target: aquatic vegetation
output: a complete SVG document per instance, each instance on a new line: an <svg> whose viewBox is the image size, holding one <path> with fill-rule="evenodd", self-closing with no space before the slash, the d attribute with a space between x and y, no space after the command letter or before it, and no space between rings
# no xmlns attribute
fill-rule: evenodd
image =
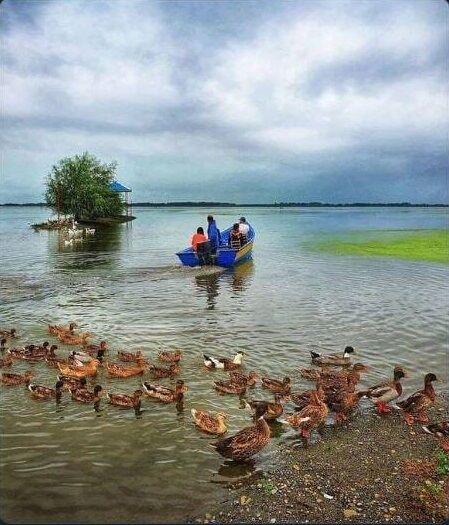
<svg viewBox="0 0 449 525"><path fill-rule="evenodd" d="M311 249L341 255L378 256L443 263L449 263L449 236L447 230L412 230L384 231L378 230L363 233L358 232L339 238L334 238L312 245Z"/></svg>

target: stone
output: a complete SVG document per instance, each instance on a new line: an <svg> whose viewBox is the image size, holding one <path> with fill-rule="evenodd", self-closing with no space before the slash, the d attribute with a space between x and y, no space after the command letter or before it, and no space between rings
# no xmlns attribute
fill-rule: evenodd
<svg viewBox="0 0 449 525"><path fill-rule="evenodd" d="M355 509L348 508L346 509L344 509L343 513L345 518L350 518L354 517L358 515L357 511L353 510Z"/></svg>

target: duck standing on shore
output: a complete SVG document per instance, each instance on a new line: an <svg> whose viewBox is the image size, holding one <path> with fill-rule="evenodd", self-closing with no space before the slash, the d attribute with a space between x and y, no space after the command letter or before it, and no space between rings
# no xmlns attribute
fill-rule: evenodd
<svg viewBox="0 0 449 525"><path fill-rule="evenodd" d="M443 422L429 424L422 427L425 432L431 434L435 435L439 439L440 447L447 452L449 451L449 421L441 421Z"/></svg>
<svg viewBox="0 0 449 525"><path fill-rule="evenodd" d="M436 375L432 373L427 373L424 379L424 389L416 392L403 401L396 403L398 407L403 410L406 423L410 425L414 423L415 419L420 422L424 423L428 423L428 417L426 412L429 407L433 405L436 397L432 382L437 381Z"/></svg>
<svg viewBox="0 0 449 525"><path fill-rule="evenodd" d="M294 428L298 428L301 436L307 444L311 434L312 429L317 428L323 424L328 414L329 410L326 404L321 400L317 391L313 391L311 395L311 403L296 413L286 417L286 422Z"/></svg>
<svg viewBox="0 0 449 525"><path fill-rule="evenodd" d="M402 390L401 379L407 376L404 370L401 366L396 366L394 369L394 373L393 380L384 382L369 388L367 391L367 396L375 405L377 414L389 413L391 409L388 405L388 403L400 397Z"/></svg>
<svg viewBox="0 0 449 525"><path fill-rule="evenodd" d="M245 461L259 452L268 445L271 435L270 428L265 419L263 411L260 408L256 410L256 421L252 426L244 428L232 436L210 444L219 454L226 458L229 458L235 461Z"/></svg>

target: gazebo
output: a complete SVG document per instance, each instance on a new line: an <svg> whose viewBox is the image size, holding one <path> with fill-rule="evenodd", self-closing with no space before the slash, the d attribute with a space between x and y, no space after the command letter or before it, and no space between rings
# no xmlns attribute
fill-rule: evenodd
<svg viewBox="0 0 449 525"><path fill-rule="evenodd" d="M110 187L112 191L125 194L124 195L124 201L126 204L126 214L130 216L132 209L132 204L131 195L132 189L125 186L121 183L120 182L115 180L111 183Z"/></svg>

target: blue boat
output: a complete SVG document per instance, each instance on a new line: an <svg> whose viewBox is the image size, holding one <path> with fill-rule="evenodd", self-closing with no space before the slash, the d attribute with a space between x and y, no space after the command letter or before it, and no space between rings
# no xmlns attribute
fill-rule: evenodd
<svg viewBox="0 0 449 525"><path fill-rule="evenodd" d="M239 249L229 248L228 243L231 227L221 232L221 243L218 249L215 264L222 267L229 268L234 266L239 263L247 260L251 258L255 237L255 230L250 226L247 238L247 243ZM183 250L176 253L183 265L193 267L199 266L199 260L197 255L191 246Z"/></svg>

